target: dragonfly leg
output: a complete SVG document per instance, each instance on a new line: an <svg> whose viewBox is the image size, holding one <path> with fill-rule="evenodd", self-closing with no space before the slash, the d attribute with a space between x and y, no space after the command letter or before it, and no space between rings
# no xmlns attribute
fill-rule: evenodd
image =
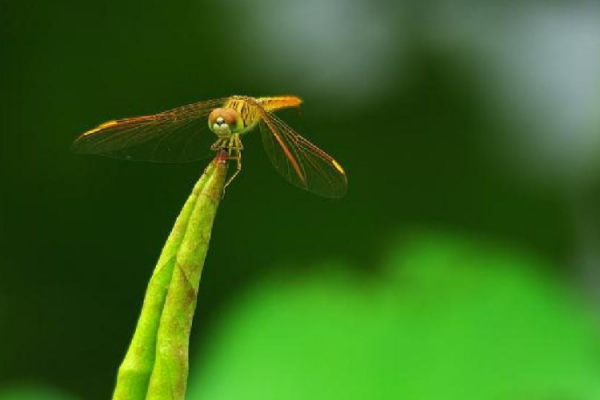
<svg viewBox="0 0 600 400"><path fill-rule="evenodd" d="M236 160L236 170L233 174L228 180L225 185L225 189L228 187L241 171L242 167L241 160L241 153L239 153L234 157L230 157L231 160Z"/></svg>
<svg viewBox="0 0 600 400"><path fill-rule="evenodd" d="M224 190L228 187L241 171L242 167L241 158L241 150L244 148L238 135L234 135L231 139L228 149L229 159L236 161L236 170L233 174L227 181L225 185Z"/></svg>
<svg viewBox="0 0 600 400"><path fill-rule="evenodd" d="M223 141L222 139L218 139L217 141L212 144L211 149L211 150L216 151L218 151L223 150L224 146L223 145Z"/></svg>

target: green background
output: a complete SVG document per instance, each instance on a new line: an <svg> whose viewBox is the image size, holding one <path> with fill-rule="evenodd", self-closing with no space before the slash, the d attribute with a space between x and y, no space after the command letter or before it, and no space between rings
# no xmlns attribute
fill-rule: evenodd
<svg viewBox="0 0 600 400"><path fill-rule="evenodd" d="M323 199L294 188L278 176L264 153L257 133L245 139L244 169L221 204L202 280L192 344L190 399L347 398L463 399L468 398L550 398L558 393L574 399L598 399L600 359L594 318L597 314L595 279L598 264L598 102L600 98L599 9L593 2L477 2L315 1L119 1L0 1L0 342L0 400L39 398L107 399L111 395L116 371L135 325L148 278L177 213L207 162L161 165L73 155L68 148L78 134L109 119L153 113L189 103L237 94L256 96L294 93L305 100L301 113L281 113L291 126L337 158L349 174L349 194L341 200Z"/></svg>

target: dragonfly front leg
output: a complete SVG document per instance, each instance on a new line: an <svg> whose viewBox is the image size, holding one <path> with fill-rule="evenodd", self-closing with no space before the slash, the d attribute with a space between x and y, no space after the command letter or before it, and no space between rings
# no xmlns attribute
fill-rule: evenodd
<svg viewBox="0 0 600 400"><path fill-rule="evenodd" d="M229 139L223 139L221 138L212 144L211 149L212 151L216 151L218 152L223 150L227 150L228 154L229 153L228 149Z"/></svg>
<svg viewBox="0 0 600 400"><path fill-rule="evenodd" d="M239 153L234 157L230 157L230 159L235 160L236 160L236 170L226 183L224 188L226 189L232 182L237 176L241 171L242 167L241 160L241 153Z"/></svg>
<svg viewBox="0 0 600 400"><path fill-rule="evenodd" d="M241 158L241 150L243 150L243 146L241 141L238 135L234 135L231 139L227 151L228 149L229 160L236 160L236 170L226 183L224 189L226 189L237 176L241 171L242 167Z"/></svg>

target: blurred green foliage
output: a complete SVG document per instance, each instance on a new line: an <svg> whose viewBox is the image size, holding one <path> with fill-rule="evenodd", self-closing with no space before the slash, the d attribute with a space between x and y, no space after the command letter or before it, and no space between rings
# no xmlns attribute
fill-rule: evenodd
<svg viewBox="0 0 600 400"><path fill-rule="evenodd" d="M235 304L212 333L212 340L192 371L193 379L188 399L192 400L314 399L417 399L422 400L457 399L600 399L600 349L597 344L597 328L592 324L591 312L584 310L580 299L568 291L566 283L544 276L547 265L518 251L466 237L430 232L402 239L376 278L355 272L342 263L324 263L319 270L302 275L281 274L256 284L244 297L244 301Z"/></svg>
<svg viewBox="0 0 600 400"><path fill-rule="evenodd" d="M192 367L188 400L210 399L377 399L406 398L423 400L460 399L596 400L600 395L600 350L596 342L598 328L590 311L564 280L546 275L548 265L524 252L478 238L429 230L400 238L376 276L364 274L336 261L321 263L302 274L276 273L254 284L224 313L208 335L208 342ZM72 398L54 391L25 386L0 392L0 400L68 400Z"/></svg>
<svg viewBox="0 0 600 400"><path fill-rule="evenodd" d="M58 391L58 390L45 387L39 387L35 385L22 385L0 390L0 399L3 400L74 400L75 398Z"/></svg>

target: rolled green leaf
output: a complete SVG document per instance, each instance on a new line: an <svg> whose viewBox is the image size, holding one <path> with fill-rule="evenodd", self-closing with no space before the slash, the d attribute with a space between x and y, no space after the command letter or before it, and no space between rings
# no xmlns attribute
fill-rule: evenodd
<svg viewBox="0 0 600 400"><path fill-rule="evenodd" d="M184 398L188 371L188 345L200 278L207 252L214 220L223 192L227 168L227 160L219 155L206 169L185 204L164 247L149 283L141 313L130 347L119 370L113 400L135 400L156 399L167 400Z"/></svg>

